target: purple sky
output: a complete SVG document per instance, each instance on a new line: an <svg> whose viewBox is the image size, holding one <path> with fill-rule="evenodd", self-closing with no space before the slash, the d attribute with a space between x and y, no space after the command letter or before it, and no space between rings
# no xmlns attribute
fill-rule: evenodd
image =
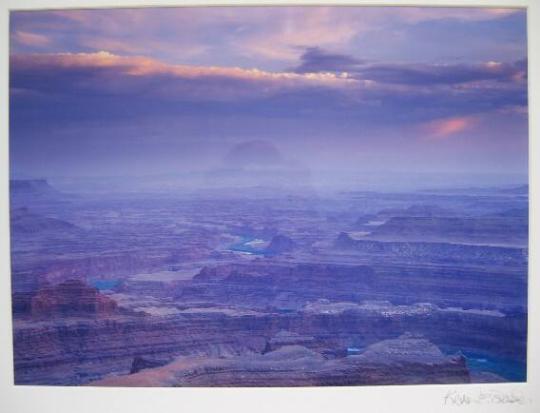
<svg viewBox="0 0 540 413"><path fill-rule="evenodd" d="M218 167L234 147L250 141L264 142L277 150L287 162L301 164L315 171L340 170L375 173L379 171L437 173L526 174L528 169L526 13L521 9L382 7L204 7L11 12L10 123L11 170L14 176L94 176L174 173Z"/></svg>

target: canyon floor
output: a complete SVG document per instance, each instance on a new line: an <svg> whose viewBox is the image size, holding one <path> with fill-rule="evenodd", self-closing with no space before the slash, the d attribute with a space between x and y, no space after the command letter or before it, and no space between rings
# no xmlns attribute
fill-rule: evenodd
<svg viewBox="0 0 540 413"><path fill-rule="evenodd" d="M285 386L513 382L526 381L528 233L528 187L450 189L398 193L349 191L330 194L257 188L235 191L77 193L59 190L45 180L13 180L11 185L11 242L14 363L16 384L115 386Z"/></svg>

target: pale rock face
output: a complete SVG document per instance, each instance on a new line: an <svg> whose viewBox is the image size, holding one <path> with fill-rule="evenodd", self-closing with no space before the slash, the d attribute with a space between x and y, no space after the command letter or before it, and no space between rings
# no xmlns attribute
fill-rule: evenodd
<svg viewBox="0 0 540 413"><path fill-rule="evenodd" d="M100 386L264 386L279 384L289 386L324 385L373 384L399 383L403 384L430 383L458 383L469 382L469 373L462 357L452 357L444 356L435 345L424 339L417 339L402 336L396 339L388 340L371 345L362 355L329 360L323 357L318 353L300 345L288 345L262 355L258 354L221 359L205 359L189 357L180 357L165 366L146 370L130 375L111 377L88 384Z"/></svg>

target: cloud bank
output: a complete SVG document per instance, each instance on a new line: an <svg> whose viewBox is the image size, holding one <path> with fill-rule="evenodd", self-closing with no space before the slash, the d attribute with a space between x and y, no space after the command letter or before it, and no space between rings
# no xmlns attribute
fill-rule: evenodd
<svg viewBox="0 0 540 413"><path fill-rule="evenodd" d="M14 165L21 169L65 173L84 167L88 170L125 167L127 171L144 162L148 170L191 168L220 159L240 142L262 140L282 149L287 158L297 158L314 168L419 168L434 170L500 169L525 171L527 167L527 69L526 16L523 10L478 8L285 7L211 8L124 9L16 12L12 14L10 70L10 149Z"/></svg>

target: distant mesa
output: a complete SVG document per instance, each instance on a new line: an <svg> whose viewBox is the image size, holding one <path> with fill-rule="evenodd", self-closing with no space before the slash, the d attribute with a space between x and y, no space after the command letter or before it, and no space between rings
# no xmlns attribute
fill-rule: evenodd
<svg viewBox="0 0 540 413"><path fill-rule="evenodd" d="M418 217L423 217L452 216L456 215L456 212L450 209L441 207L437 205L421 204L412 205L405 210L403 216Z"/></svg>
<svg viewBox="0 0 540 413"><path fill-rule="evenodd" d="M31 206L38 202L47 202L48 204L69 202L73 199L73 195L64 193L51 186L46 179L13 179L9 181L10 189L10 207Z"/></svg>
<svg viewBox="0 0 540 413"><path fill-rule="evenodd" d="M500 189L499 192L506 194L525 195L529 194L529 186L527 185L518 185L518 186L507 188Z"/></svg>
<svg viewBox="0 0 540 413"><path fill-rule="evenodd" d="M423 204L414 204L404 209L384 209L378 212L378 217L438 217L455 216L456 212L450 209L441 207L437 205Z"/></svg>
<svg viewBox="0 0 540 413"><path fill-rule="evenodd" d="M492 214L492 216L498 217L513 218L528 218L529 214L529 210L528 207L524 207L526 208L515 208L504 210L498 213ZM490 216L491 215L486 215L486 216Z"/></svg>
<svg viewBox="0 0 540 413"><path fill-rule="evenodd" d="M528 223L526 217L491 217L393 217L381 225L375 228L369 238L375 239L419 241L459 242L483 244L494 244L526 246L527 242Z"/></svg>
<svg viewBox="0 0 540 413"><path fill-rule="evenodd" d="M251 140L236 144L227 152L218 168L210 170L206 173L206 181L208 186L222 188L277 188L281 189L285 187L309 187L310 173L308 169L296 162L285 157L273 143L262 140Z"/></svg>
<svg viewBox="0 0 540 413"><path fill-rule="evenodd" d="M527 196L529 193L529 184L522 184L520 185L514 185L490 187L483 186L481 187L462 187L452 188L436 189L434 188L421 190L421 192L455 194L479 195L484 194L492 194L490 195L498 194L522 196Z"/></svg>
<svg viewBox="0 0 540 413"><path fill-rule="evenodd" d="M268 141L258 140L253 140L240 143L234 146L227 154L224 159L224 163L228 166L234 168L250 166L273 166L283 164L283 158L280 152L276 146Z"/></svg>
<svg viewBox="0 0 540 413"><path fill-rule="evenodd" d="M17 179L15 180L10 180L10 192L12 195L23 194L30 194L34 195L45 194L54 194L59 192L51 186L49 184L46 179L31 179L27 180Z"/></svg>
<svg viewBox="0 0 540 413"><path fill-rule="evenodd" d="M383 209L374 214L366 214L359 217L354 226L361 227L367 224L368 226L370 222L380 222L380 224L392 217L451 217L456 216L456 212L450 209L441 207L437 205L423 204L414 204L406 208L389 208Z"/></svg>
<svg viewBox="0 0 540 413"><path fill-rule="evenodd" d="M413 259L418 261L441 262L449 263L459 259L473 263L507 265L522 264L526 262L526 254L524 249L520 247L507 246L462 244L455 242L429 241L387 240L363 239L359 240L351 238L349 234L342 231L334 241L334 248L344 250L353 250L357 252Z"/></svg>

